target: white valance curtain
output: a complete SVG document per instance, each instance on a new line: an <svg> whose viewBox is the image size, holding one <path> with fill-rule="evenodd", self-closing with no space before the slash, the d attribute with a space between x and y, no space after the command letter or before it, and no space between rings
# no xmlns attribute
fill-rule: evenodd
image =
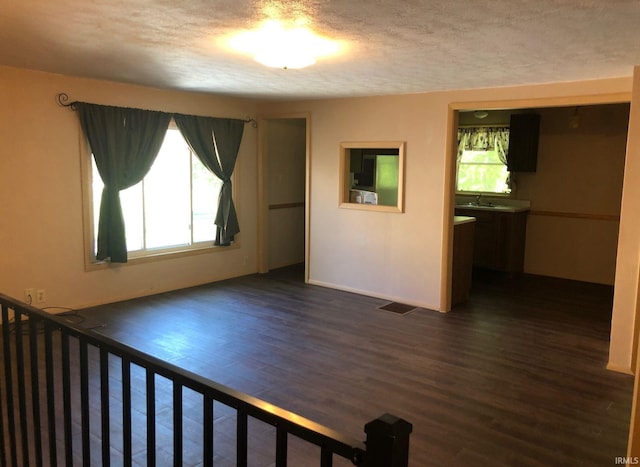
<svg viewBox="0 0 640 467"><path fill-rule="evenodd" d="M458 152L457 157L459 161L464 151L465 150L488 151L496 150L500 159L506 166L507 162L509 141L509 127L468 127L458 129Z"/></svg>

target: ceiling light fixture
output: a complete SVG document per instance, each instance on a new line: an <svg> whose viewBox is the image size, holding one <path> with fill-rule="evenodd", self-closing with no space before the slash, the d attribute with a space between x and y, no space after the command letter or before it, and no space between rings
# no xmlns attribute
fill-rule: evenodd
<svg viewBox="0 0 640 467"><path fill-rule="evenodd" d="M473 114L475 118L479 119L483 119L487 117L488 116L488 112L486 111L475 111Z"/></svg>
<svg viewBox="0 0 640 467"><path fill-rule="evenodd" d="M317 59L340 53L341 46L339 42L322 37L301 26L287 27L279 20L268 20L257 30L243 31L229 38L228 45L235 50L252 55L257 62L269 67L288 69L297 69L306 67L316 63Z"/></svg>

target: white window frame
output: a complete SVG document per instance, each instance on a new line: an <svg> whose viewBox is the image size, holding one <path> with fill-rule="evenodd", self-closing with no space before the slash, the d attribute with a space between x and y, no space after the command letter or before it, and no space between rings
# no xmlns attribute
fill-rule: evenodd
<svg viewBox="0 0 640 467"><path fill-rule="evenodd" d="M489 162L467 163L461 163L460 159L456 158L455 188L455 193L462 196L469 195L475 196L480 195L485 195L498 198L512 198L514 195L514 190L508 184L507 187L507 191L503 191L459 190L458 187L458 182L460 178L460 169L462 165L475 166L500 166L505 167L507 174L507 183L510 178L513 177L513 173L510 173L506 164L501 161L498 163ZM459 129L468 129L480 131L484 129L487 130L493 127L508 127L508 125L463 125ZM478 149L474 152L491 152L487 150ZM490 151L497 152L497 148Z"/></svg>
<svg viewBox="0 0 640 467"><path fill-rule="evenodd" d="M96 234L94 224L93 193L92 153L89 145L84 135L80 133L81 177L83 213L83 242L85 271L101 270L110 267L113 263L103 260L96 260L94 248ZM213 244L213 240L180 246L137 251L129 253L127 263L117 263L118 267L158 261L174 258L203 254L240 248L240 234L237 234L233 243L228 246L217 246ZM231 178L232 184L232 195L237 209L238 205L236 201L237 179L235 170ZM168 129L178 129L172 119Z"/></svg>
<svg viewBox="0 0 640 467"><path fill-rule="evenodd" d="M456 170L455 189L456 195L485 195L493 197L498 197L509 198L513 196L513 190L504 192L486 191L474 191L458 190L458 183L460 167L462 165L470 165L479 166L483 165L490 166L502 166L506 167L506 165L500 162L501 163L484 162L486 163L463 163L457 160L456 166ZM506 173L509 173L508 168Z"/></svg>

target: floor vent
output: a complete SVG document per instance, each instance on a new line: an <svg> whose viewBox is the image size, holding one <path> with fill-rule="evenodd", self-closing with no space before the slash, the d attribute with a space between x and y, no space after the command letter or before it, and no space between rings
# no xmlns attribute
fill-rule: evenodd
<svg viewBox="0 0 640 467"><path fill-rule="evenodd" d="M404 315L416 309L416 307L414 306L396 302L391 302L387 304L379 307L379 309L392 312L397 314Z"/></svg>

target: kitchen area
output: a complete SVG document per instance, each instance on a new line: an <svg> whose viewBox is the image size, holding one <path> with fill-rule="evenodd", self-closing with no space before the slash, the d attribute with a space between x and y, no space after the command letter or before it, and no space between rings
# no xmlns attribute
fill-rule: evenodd
<svg viewBox="0 0 640 467"><path fill-rule="evenodd" d="M529 208L528 204L516 200L510 204L494 204L494 200L476 202L469 202L456 205L454 220L454 249L452 305L463 303L468 299L471 284L473 268L486 269L512 274L522 273L524 269L524 259L527 219ZM506 201L496 201L502 203Z"/></svg>
<svg viewBox="0 0 640 467"><path fill-rule="evenodd" d="M459 184L455 195L453 264L452 271L452 307L465 303L471 294L474 271L490 270L502 274L515 275L525 273L609 285L614 283L620 208L629 111L629 104L609 104L592 106L459 112L459 128L509 128L508 186L503 193L460 190ZM459 171L461 157L459 151L457 172L459 178L465 175ZM491 165L491 161L483 160L480 164Z"/></svg>

